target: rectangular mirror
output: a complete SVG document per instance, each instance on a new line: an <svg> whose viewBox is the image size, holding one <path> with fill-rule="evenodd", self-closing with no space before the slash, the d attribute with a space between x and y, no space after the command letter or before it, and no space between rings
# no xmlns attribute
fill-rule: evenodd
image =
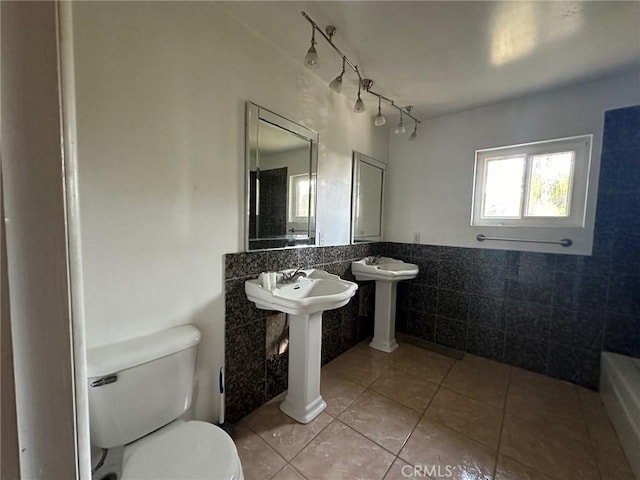
<svg viewBox="0 0 640 480"><path fill-rule="evenodd" d="M246 104L246 249L251 250L315 244L317 153L318 133L250 102Z"/></svg>
<svg viewBox="0 0 640 480"><path fill-rule="evenodd" d="M352 207L351 215L352 219L352 243L376 241L382 240L383 211L385 174L386 164L354 150L353 155Z"/></svg>

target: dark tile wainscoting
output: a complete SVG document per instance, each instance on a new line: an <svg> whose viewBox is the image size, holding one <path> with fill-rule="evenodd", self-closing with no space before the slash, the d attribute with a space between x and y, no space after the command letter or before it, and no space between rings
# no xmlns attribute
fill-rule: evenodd
<svg viewBox="0 0 640 480"><path fill-rule="evenodd" d="M351 280L350 261L369 255L384 254L419 264L421 273L415 280L399 283L397 330L413 336L559 378L592 388L598 388L601 350L640 357L640 106L606 112L593 256L559 255L397 243L375 243L352 246L314 247L226 255L226 333L227 401L229 420L236 421L285 389L287 381L287 356L265 357L265 326L269 312L256 309L244 296L244 280L255 277L262 271L302 266L316 266ZM323 316L323 362L328 361L373 332L373 307L367 317L358 317L358 304L362 289L349 305Z"/></svg>
<svg viewBox="0 0 640 480"><path fill-rule="evenodd" d="M388 244L388 254L420 265L421 273L416 279L399 284L397 331L464 351L594 388L597 384L607 295L609 259L605 258L530 253L510 251L400 244Z"/></svg>
<svg viewBox="0 0 640 480"><path fill-rule="evenodd" d="M350 263L365 256L383 254L384 244L380 242L354 245L267 250L225 255L225 328L226 400L228 421L235 422L287 388L288 355L267 355L267 326L275 312L257 309L254 304L247 300L244 290L244 280L257 277L261 272L300 267L316 267L353 281ZM322 360L323 364L335 358L352 346L372 334L373 324L373 282L364 282L349 304L339 309L327 311L323 314L322 337ZM368 308L360 309L361 296ZM361 310L368 315L358 315Z"/></svg>

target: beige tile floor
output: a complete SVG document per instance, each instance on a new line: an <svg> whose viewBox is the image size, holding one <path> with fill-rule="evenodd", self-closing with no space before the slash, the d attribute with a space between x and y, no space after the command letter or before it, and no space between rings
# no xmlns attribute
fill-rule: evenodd
<svg viewBox="0 0 640 480"><path fill-rule="evenodd" d="M240 421L236 430L236 442L247 480L327 479L331 480L432 478L518 480L538 479L579 480L633 480L633 476L597 393L541 375L469 355L456 360L405 343L390 355L369 348L364 341L322 368L321 392L327 404L326 410L307 426L299 424L279 411L277 402L267 404Z"/></svg>

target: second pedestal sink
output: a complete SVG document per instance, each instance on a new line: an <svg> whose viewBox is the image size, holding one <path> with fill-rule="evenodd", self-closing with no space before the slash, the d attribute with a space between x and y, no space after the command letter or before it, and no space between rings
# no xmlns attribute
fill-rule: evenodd
<svg viewBox="0 0 640 480"><path fill-rule="evenodd" d="M358 281L371 280L376 281L374 335L369 347L385 352L390 353L399 347L395 337L396 301L398 281L412 279L417 276L419 269L417 265L386 257L367 257L361 260L352 262L352 271Z"/></svg>
<svg viewBox="0 0 640 480"><path fill-rule="evenodd" d="M248 299L261 309L281 311L288 314L289 328L289 350L288 391L285 399L279 407L287 415L303 424L309 423L327 407L320 394L321 345L322 335L322 311L340 308L347 304L358 288L357 284L344 280L337 276L318 269L308 270L286 270L282 272L262 274L260 278L245 281L245 291Z"/></svg>

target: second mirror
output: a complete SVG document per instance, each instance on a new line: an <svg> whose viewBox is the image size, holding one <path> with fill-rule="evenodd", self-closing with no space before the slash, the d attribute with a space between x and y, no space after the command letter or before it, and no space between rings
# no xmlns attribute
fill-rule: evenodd
<svg viewBox="0 0 640 480"><path fill-rule="evenodd" d="M376 241L382 240L383 213L385 174L386 164L359 152L353 151L352 210L352 243Z"/></svg>

